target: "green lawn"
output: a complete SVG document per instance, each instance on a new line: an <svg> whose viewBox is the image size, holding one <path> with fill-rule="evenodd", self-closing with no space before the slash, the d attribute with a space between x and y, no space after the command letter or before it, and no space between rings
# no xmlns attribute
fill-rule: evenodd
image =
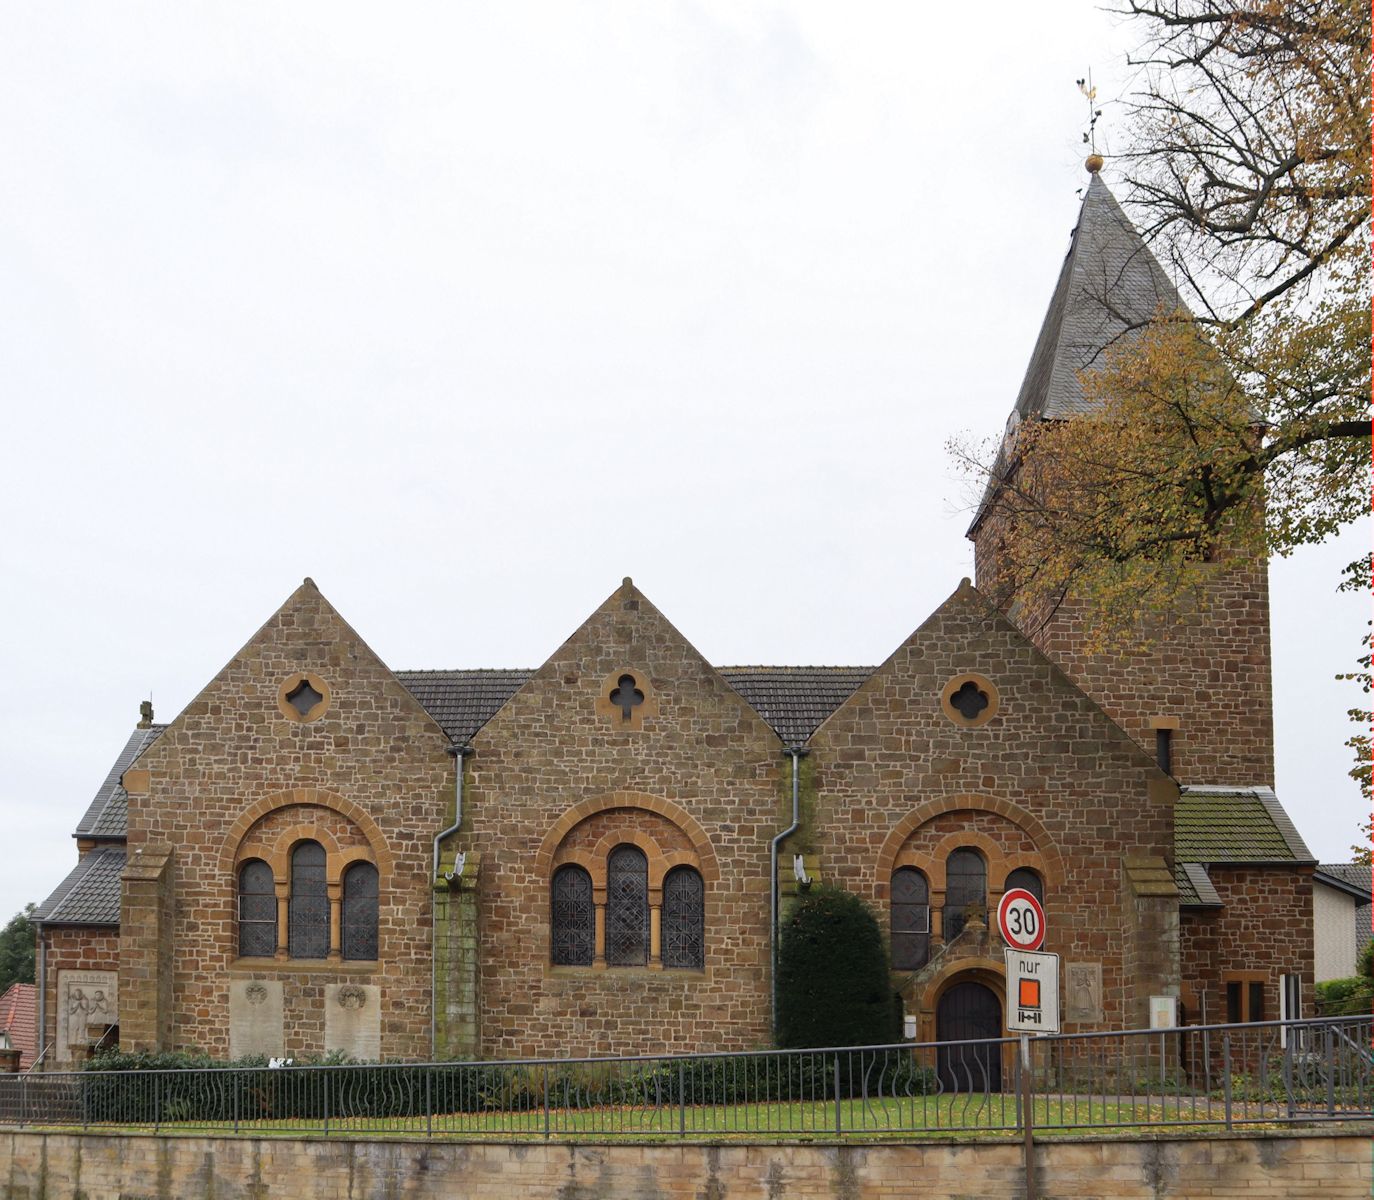
<svg viewBox="0 0 1374 1200"><path fill-rule="evenodd" d="M653 1142L689 1138L737 1138L743 1140L835 1139L836 1109L833 1101L713 1106L637 1106L436 1114L432 1116L334 1117L325 1125L322 1119L262 1119L233 1122L176 1121L157 1126L163 1132L237 1133L249 1136L433 1136L464 1139L571 1137L611 1137ZM1017 1137L1015 1097L1002 1094L967 1094L843 1101L840 1106L841 1137L849 1139L937 1136ZM1135 1126L1192 1123L1218 1127L1224 1122L1221 1105L1187 1097L1149 1104L1120 1098L1052 1097L1034 1101L1034 1123L1038 1132L1050 1135ZM125 1132L152 1131L153 1125L94 1124L88 1128ZM1274 1119L1258 1113L1247 1116L1240 1104L1234 1114L1237 1120Z"/></svg>

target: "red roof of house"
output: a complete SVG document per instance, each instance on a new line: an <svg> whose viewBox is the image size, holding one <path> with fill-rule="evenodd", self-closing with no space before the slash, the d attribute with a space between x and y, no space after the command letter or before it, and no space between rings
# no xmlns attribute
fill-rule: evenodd
<svg viewBox="0 0 1374 1200"><path fill-rule="evenodd" d="M36 1010L36 988L34 984L15 983L0 998L0 1033L8 1034L11 1046L21 1049L20 1068L23 1072L31 1067L36 1057L37 1049Z"/></svg>

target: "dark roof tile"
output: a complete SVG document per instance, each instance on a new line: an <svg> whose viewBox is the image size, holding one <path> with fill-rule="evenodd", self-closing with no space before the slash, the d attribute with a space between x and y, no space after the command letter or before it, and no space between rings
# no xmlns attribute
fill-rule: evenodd
<svg viewBox="0 0 1374 1200"><path fill-rule="evenodd" d="M1083 391L1078 372L1104 367L1106 349L1135 335L1134 330L1162 310L1173 313L1184 306L1175 288L1098 173L1090 180L1062 267L1007 426L1006 435L969 532L975 528L988 509L1000 481L1008 477L1010 466L1007 448L1017 426L1026 419L1062 420L1091 410L1093 405Z"/></svg>
<svg viewBox="0 0 1374 1200"><path fill-rule="evenodd" d="M785 744L800 744L873 673L872 667L802 667L746 666L717 668L728 684L776 731ZM409 670L396 672L397 678L420 702L455 742L465 742L475 735L535 673L527 669L478 669L474 670Z"/></svg>
<svg viewBox="0 0 1374 1200"><path fill-rule="evenodd" d="M127 795L120 781L124 773L155 740L166 727L164 724L134 730L78 825L73 836L85 838L111 838L122 839L127 836Z"/></svg>
<svg viewBox="0 0 1374 1200"><path fill-rule="evenodd" d="M120 920L121 878L126 860L126 851L121 847L101 847L88 852L55 890L34 913L34 919L48 924L67 925L118 925Z"/></svg>

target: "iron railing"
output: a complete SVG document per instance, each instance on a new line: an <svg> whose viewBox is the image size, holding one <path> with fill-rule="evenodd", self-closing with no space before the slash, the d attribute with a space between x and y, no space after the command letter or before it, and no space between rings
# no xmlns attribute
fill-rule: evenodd
<svg viewBox="0 0 1374 1200"><path fill-rule="evenodd" d="M0 1123L23 1126L212 1131L224 1134L329 1134L488 1138L559 1138L872 1137L1024 1130L1027 1102L1035 1130L1064 1131L1184 1125L1230 1128L1264 1122L1347 1121L1374 1117L1374 1018L1340 1018L1029 1038L1029 1067L1023 1067L1017 1039L732 1054L387 1065L334 1065L142 1071L86 1071L0 1078Z"/></svg>

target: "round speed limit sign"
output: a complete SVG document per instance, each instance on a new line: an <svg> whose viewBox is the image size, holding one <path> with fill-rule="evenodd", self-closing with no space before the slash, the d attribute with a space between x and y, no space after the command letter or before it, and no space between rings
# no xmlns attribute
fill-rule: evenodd
<svg viewBox="0 0 1374 1200"><path fill-rule="evenodd" d="M1025 951L1037 951L1043 943L1046 925L1044 911L1040 903L1028 890L1013 887L1004 894L997 907L997 921L1003 940L1013 949Z"/></svg>

